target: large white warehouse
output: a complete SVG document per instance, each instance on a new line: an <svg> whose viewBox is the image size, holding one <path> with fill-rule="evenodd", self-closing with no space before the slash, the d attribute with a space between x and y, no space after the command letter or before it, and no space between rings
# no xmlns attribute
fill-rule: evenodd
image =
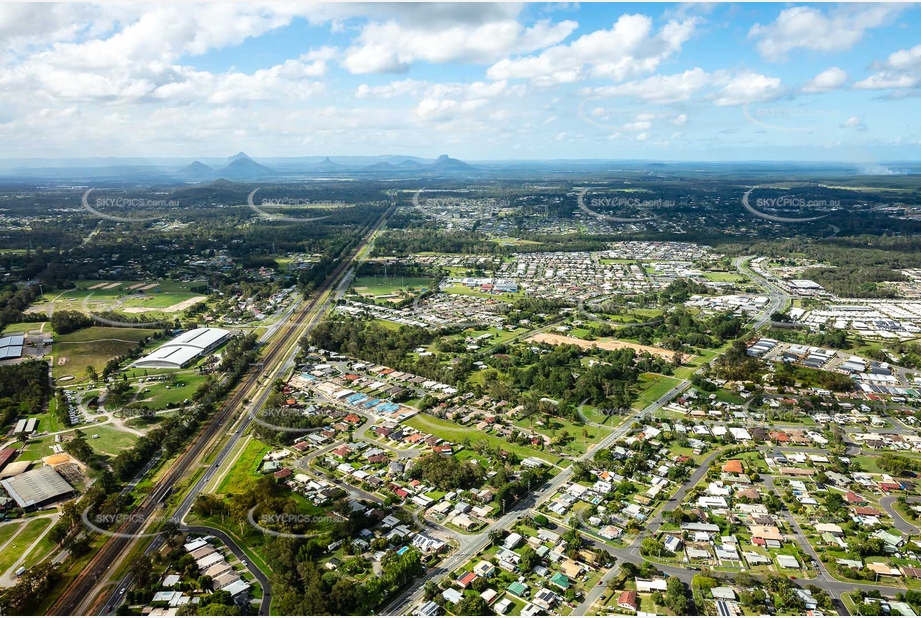
<svg viewBox="0 0 921 618"><path fill-rule="evenodd" d="M214 328L200 328L185 332L148 355L133 363L134 368L158 368L179 369L186 366L199 357L213 350L222 344L230 335L230 331Z"/></svg>

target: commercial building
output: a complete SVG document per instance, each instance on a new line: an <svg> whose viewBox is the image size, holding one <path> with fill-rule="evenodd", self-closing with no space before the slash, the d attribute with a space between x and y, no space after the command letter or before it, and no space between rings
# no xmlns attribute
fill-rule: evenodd
<svg viewBox="0 0 921 618"><path fill-rule="evenodd" d="M181 334L171 341L165 344L147 356L136 361L133 366L139 368L155 368L180 369L187 366L196 359L210 352L220 346L230 335L230 331L214 328L200 328L191 330Z"/></svg>
<svg viewBox="0 0 921 618"><path fill-rule="evenodd" d="M12 359L21 357L24 343L24 336L20 335L11 335L13 336L0 337L0 360Z"/></svg>
<svg viewBox="0 0 921 618"><path fill-rule="evenodd" d="M71 495L75 490L51 466L46 466L0 481L0 485L17 504L21 508L36 508Z"/></svg>

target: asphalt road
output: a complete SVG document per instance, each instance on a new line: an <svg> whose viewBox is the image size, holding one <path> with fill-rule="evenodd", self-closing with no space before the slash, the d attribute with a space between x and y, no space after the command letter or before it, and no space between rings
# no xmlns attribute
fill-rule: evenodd
<svg viewBox="0 0 921 618"><path fill-rule="evenodd" d="M894 523L894 527L904 534L917 535L921 530L904 519L892 505L898 500L898 496L886 496L880 499L880 504L883 508L892 518Z"/></svg>

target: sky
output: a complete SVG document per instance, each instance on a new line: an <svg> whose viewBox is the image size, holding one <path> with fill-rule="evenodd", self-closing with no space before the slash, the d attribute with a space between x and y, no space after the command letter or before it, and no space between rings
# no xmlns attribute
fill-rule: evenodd
<svg viewBox="0 0 921 618"><path fill-rule="evenodd" d="M851 161L873 168L886 161L921 161L921 7L907 4L631 3L536 4L448 3L17 4L0 4L0 158L52 157L217 157L244 151L252 157L374 155L451 156L470 161L556 159L747 160Z"/></svg>

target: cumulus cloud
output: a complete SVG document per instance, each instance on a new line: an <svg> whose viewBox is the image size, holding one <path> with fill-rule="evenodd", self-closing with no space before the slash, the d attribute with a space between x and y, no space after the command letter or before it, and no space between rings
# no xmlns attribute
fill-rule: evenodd
<svg viewBox="0 0 921 618"><path fill-rule="evenodd" d="M656 75L640 80L631 81L616 85L597 88L591 91L594 96L629 96L656 103L672 103L687 100L711 83L711 75L699 68L695 68L679 74L669 75Z"/></svg>
<svg viewBox="0 0 921 618"><path fill-rule="evenodd" d="M773 100L783 95L784 91L779 78L767 76L756 73L745 73L727 80L725 85L715 96L714 103L719 106L742 105L748 103L755 103Z"/></svg>
<svg viewBox="0 0 921 618"><path fill-rule="evenodd" d="M866 31L892 22L906 6L895 3L878 3L880 4L844 6L832 10L827 14L817 7L799 6L784 9L772 23L766 25L754 24L749 31L748 38L757 40L756 46L760 54L768 60L778 61L787 59L790 53L801 49L823 52L837 52L849 50L862 39Z"/></svg>
<svg viewBox="0 0 921 618"><path fill-rule="evenodd" d="M917 45L911 48L897 51L889 55L885 61L874 63L873 67L878 72L854 84L854 89L909 89L916 88L921 82L921 45Z"/></svg>
<svg viewBox="0 0 921 618"><path fill-rule="evenodd" d="M482 23L445 25L441 27L423 24L408 25L392 20L382 23L371 23L363 27L355 43L346 50L342 66L351 73L360 74L380 72L405 72L413 62L445 63L450 62L481 63L492 62L510 54L531 52L560 42L575 30L577 23L573 21L553 23L545 19L530 27L525 27L514 18Z"/></svg>
<svg viewBox="0 0 921 618"><path fill-rule="evenodd" d="M848 76L845 71L837 67L831 67L817 75L802 87L802 92L807 93L821 93L826 92L840 88L847 82Z"/></svg>
<svg viewBox="0 0 921 618"><path fill-rule="evenodd" d="M644 15L621 15L610 30L598 30L582 36L571 43L553 46L536 55L501 60L489 68L486 76L491 79L529 79L540 85L549 85L579 81L588 77L602 77L620 81L639 74L654 72L662 62L680 50L683 45L693 34L700 19L692 18L681 21L670 21L657 31L654 32L652 19Z"/></svg>

